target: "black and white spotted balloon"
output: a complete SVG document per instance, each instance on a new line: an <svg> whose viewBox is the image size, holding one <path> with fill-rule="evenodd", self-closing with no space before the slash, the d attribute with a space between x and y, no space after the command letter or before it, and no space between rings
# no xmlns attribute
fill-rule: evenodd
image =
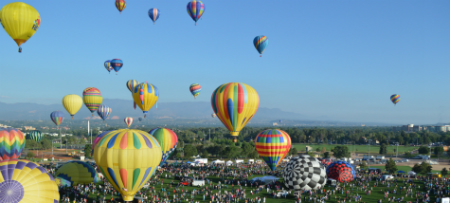
<svg viewBox="0 0 450 203"><path fill-rule="evenodd" d="M284 174L283 176L285 183L286 187L293 190L304 190L319 189L323 187L326 183L326 170L319 160L308 155L302 155L300 156L291 158L284 170Z"/></svg>

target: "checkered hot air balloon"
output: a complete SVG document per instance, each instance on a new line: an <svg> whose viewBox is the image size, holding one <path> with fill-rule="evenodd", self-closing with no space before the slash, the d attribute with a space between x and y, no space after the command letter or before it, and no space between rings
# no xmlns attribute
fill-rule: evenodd
<svg viewBox="0 0 450 203"><path fill-rule="evenodd" d="M353 181L353 180L356 176L356 172L354 166L344 161L337 161L332 163L327 167L326 171L329 178L334 179L337 181L342 182L348 182Z"/></svg>
<svg viewBox="0 0 450 203"><path fill-rule="evenodd" d="M283 179L284 177L285 185L288 189L291 189L297 191L301 190L306 191L306 190L321 189L325 185L326 181L326 172L325 167L321 164L319 160L308 155L302 155L300 156L291 158L284 170Z"/></svg>
<svg viewBox="0 0 450 203"><path fill-rule="evenodd" d="M260 156L267 164L272 171L274 171L288 153L291 147L291 139L289 135L284 131L277 129L270 129L263 131L258 134L255 139L255 147L257 151Z"/></svg>

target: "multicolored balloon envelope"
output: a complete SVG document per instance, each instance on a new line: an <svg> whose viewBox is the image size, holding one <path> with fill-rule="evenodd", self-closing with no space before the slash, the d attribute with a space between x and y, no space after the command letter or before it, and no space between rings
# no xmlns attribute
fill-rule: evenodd
<svg viewBox="0 0 450 203"><path fill-rule="evenodd" d="M63 98L62 103L64 107L71 116L73 120L73 116L78 112L81 107L83 103L82 99L80 96L73 94L69 95L67 95Z"/></svg>
<svg viewBox="0 0 450 203"><path fill-rule="evenodd" d="M102 104L103 98L100 91L96 88L92 87L87 87L83 92L83 100L86 107L91 111L92 115L93 117L94 115L94 113L100 106Z"/></svg>
<svg viewBox="0 0 450 203"><path fill-rule="evenodd" d="M166 128L157 128L150 130L148 133L155 137L161 146L162 152L162 159L160 165L161 166L162 166L174 151L176 148L178 141L177 135L171 130Z"/></svg>
<svg viewBox="0 0 450 203"><path fill-rule="evenodd" d="M205 8L204 4L200 1L196 0L193 0L187 4L187 11L191 18L195 21L195 26L197 22L200 18L201 18L204 12Z"/></svg>
<svg viewBox="0 0 450 203"><path fill-rule="evenodd" d="M34 35L39 28L41 23L41 19L39 14L37 10L31 6L25 3L21 2L15 2L5 5L0 11L0 22L2 26L12 39L16 42L19 47L19 52L21 52L21 45Z"/></svg>
<svg viewBox="0 0 450 203"><path fill-rule="evenodd" d="M151 8L150 10L149 8L148 14L150 18L153 22L154 25L156 21L159 18L160 14L160 13L159 9L155 8Z"/></svg>
<svg viewBox="0 0 450 203"><path fill-rule="evenodd" d="M112 111L113 110L109 107L105 105L101 105L99 108L98 107L97 114L102 118L103 122L108 118Z"/></svg>
<svg viewBox="0 0 450 203"><path fill-rule="evenodd" d="M111 70L113 69L110 64L111 60L107 60L104 62L104 66L106 70L110 73Z"/></svg>
<svg viewBox="0 0 450 203"><path fill-rule="evenodd" d="M195 99L198 96L201 91L201 87L198 83L194 83L190 85L190 89L189 87L191 93L194 97Z"/></svg>
<svg viewBox="0 0 450 203"><path fill-rule="evenodd" d="M125 9L126 5L126 1L124 0L116 0L115 3L116 8L118 9L120 13Z"/></svg>
<svg viewBox="0 0 450 203"><path fill-rule="evenodd" d="M56 126L59 126L63 121L65 116L63 112L59 111L55 111L51 113L50 116L51 120L54 122Z"/></svg>
<svg viewBox="0 0 450 203"><path fill-rule="evenodd" d="M144 114L145 119L146 115L150 109L154 106L157 101L159 97L159 93L157 87L152 84L146 82L140 84L135 87L132 93L133 99L137 106L142 110Z"/></svg>
<svg viewBox="0 0 450 203"><path fill-rule="evenodd" d="M0 157L4 160L14 159L18 159L20 156L25 146L26 140L24 135L20 130L13 128L0 128Z"/></svg>
<svg viewBox="0 0 450 203"><path fill-rule="evenodd" d="M105 131L101 133L102 134L97 135L95 139L93 141L92 147L92 151L91 155L93 156L95 147L97 143L101 140L101 138L110 132L112 131Z"/></svg>
<svg viewBox="0 0 450 203"><path fill-rule="evenodd" d="M128 80L126 84L126 85L130 92L133 92L134 88L138 85L139 85L139 82L136 80L130 79L132 80Z"/></svg>
<svg viewBox="0 0 450 203"><path fill-rule="evenodd" d="M130 127L134 120L132 117L126 117L124 120L124 121L128 128Z"/></svg>
<svg viewBox="0 0 450 203"><path fill-rule="evenodd" d="M343 161L337 161L332 163L326 168L326 172L329 179L330 178L340 182L348 182L353 181L353 180L356 176L356 171L353 165L352 165L347 162Z"/></svg>
<svg viewBox="0 0 450 203"><path fill-rule="evenodd" d="M42 131L35 130L30 132L29 133L28 135L29 139L33 140L38 143L40 142L43 137L42 133L40 132Z"/></svg>
<svg viewBox="0 0 450 203"><path fill-rule="evenodd" d="M259 97L255 89L248 85L243 83L232 82L223 84L216 89L213 93L211 98L211 102L212 108L214 112L221 121L230 132L231 136L238 136L240 131L253 117L257 110L259 106ZM234 142L238 141L234 137Z"/></svg>
<svg viewBox="0 0 450 203"><path fill-rule="evenodd" d="M397 102L398 103L400 100L400 98L398 94L394 94L390 96L390 100L394 103L395 106Z"/></svg>
<svg viewBox="0 0 450 203"><path fill-rule="evenodd" d="M47 173L47 170L36 163L25 160L19 160L15 159L15 160L4 161L0 162L0 202L5 203L55 203L59 202L60 198L58 187L52 175Z"/></svg>
<svg viewBox="0 0 450 203"><path fill-rule="evenodd" d="M260 35L262 36L259 36L255 37L253 42L255 47L260 54L262 54L259 56L263 56L262 55L268 45L269 42L266 36Z"/></svg>
<svg viewBox="0 0 450 203"><path fill-rule="evenodd" d="M277 129L270 129L263 131L258 134L255 139L255 147L257 151L260 156L267 164L272 171L274 171L288 153L291 147L291 139L289 135L284 131Z"/></svg>
<svg viewBox="0 0 450 203"><path fill-rule="evenodd" d="M89 164L85 162L81 161L72 161L63 165L56 171L55 175L57 179L61 179L61 185L66 186L75 186L79 184L83 185L87 185L92 183L96 183L99 181L99 177L95 169Z"/></svg>
<svg viewBox="0 0 450 203"><path fill-rule="evenodd" d="M117 72L121 69L123 65L123 61L120 59L112 59L110 63L111 67Z"/></svg>
<svg viewBox="0 0 450 203"><path fill-rule="evenodd" d="M136 193L149 179L160 163L162 156L161 148L157 140L151 135L144 131L127 129L122 129L118 130L112 131L102 137L95 147L94 154L94 158L97 165L101 172L113 186L116 191L120 192L124 201L132 201Z"/></svg>

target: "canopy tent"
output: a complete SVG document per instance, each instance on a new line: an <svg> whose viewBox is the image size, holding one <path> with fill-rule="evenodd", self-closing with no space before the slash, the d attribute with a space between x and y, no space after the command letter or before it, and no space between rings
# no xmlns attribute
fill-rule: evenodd
<svg viewBox="0 0 450 203"><path fill-rule="evenodd" d="M274 176L264 176L262 177L256 177L252 179L254 181L259 180L265 183L270 183L274 181L279 180L279 178Z"/></svg>
<svg viewBox="0 0 450 203"><path fill-rule="evenodd" d="M397 171L397 173L401 173L404 174L406 172L399 170L401 171Z"/></svg>
<svg viewBox="0 0 450 203"><path fill-rule="evenodd" d="M406 174L413 176L417 175L416 174L414 171L410 171Z"/></svg>
<svg viewBox="0 0 450 203"><path fill-rule="evenodd" d="M223 164L226 162L221 160L220 160L216 160L211 163L213 164Z"/></svg>

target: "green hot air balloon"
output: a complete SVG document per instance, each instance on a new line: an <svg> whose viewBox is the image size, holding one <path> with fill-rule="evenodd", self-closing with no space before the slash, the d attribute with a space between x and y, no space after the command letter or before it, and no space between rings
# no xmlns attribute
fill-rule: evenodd
<svg viewBox="0 0 450 203"><path fill-rule="evenodd" d="M38 143L40 142L43 137L42 133L40 131L36 130L32 131L31 131L28 136L29 138L30 139L31 139L37 142Z"/></svg>

